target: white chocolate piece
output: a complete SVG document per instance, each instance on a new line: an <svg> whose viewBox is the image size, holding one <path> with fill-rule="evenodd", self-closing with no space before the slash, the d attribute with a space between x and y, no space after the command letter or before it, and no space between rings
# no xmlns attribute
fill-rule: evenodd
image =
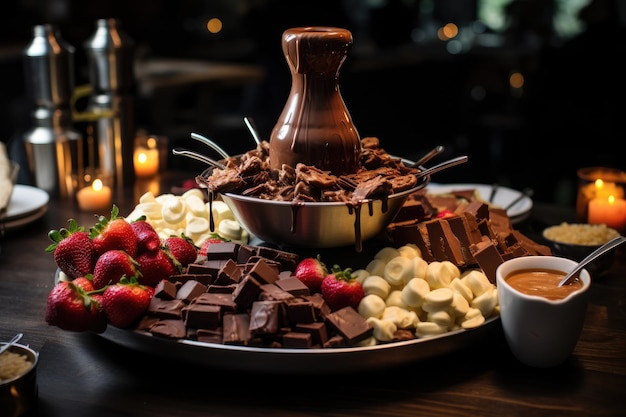
<svg viewBox="0 0 626 417"><path fill-rule="evenodd" d="M480 295L474 298L470 304L474 308L478 309L484 317L489 317L492 313L498 303L498 298L496 286L492 286L492 288L484 292Z"/></svg>
<svg viewBox="0 0 626 417"><path fill-rule="evenodd" d="M377 275L383 277L384 275L384 269L386 265L386 262L381 259L373 259L373 260L369 262L365 269L371 274L369 275Z"/></svg>
<svg viewBox="0 0 626 417"><path fill-rule="evenodd" d="M189 194L184 200L186 204L187 214L192 214L191 215L199 217L208 218L208 213L203 199L199 198L194 194Z"/></svg>
<svg viewBox="0 0 626 417"><path fill-rule="evenodd" d="M433 322L447 329L451 327L454 323L454 318L445 310L440 310L432 312L428 312L427 317L427 321Z"/></svg>
<svg viewBox="0 0 626 417"><path fill-rule="evenodd" d="M218 234L223 237L232 240L237 240L241 238L242 233L242 229L239 223L233 220L228 219L224 219L219 223L218 230Z"/></svg>
<svg viewBox="0 0 626 417"><path fill-rule="evenodd" d="M222 220L227 219L234 220L234 216L232 212L226 203L220 200L211 202L211 208L214 220L217 227ZM209 203L206 203L207 208L208 210Z"/></svg>
<svg viewBox="0 0 626 417"><path fill-rule="evenodd" d="M485 320L484 316L481 314L480 310L474 308L470 308L462 321L461 320L460 326L465 329L474 328L479 326L483 324Z"/></svg>
<svg viewBox="0 0 626 417"><path fill-rule="evenodd" d="M156 220L163 219L161 208L161 204L155 201L147 201L139 203L136 207L136 210L143 212L148 220Z"/></svg>
<svg viewBox="0 0 626 417"><path fill-rule="evenodd" d="M450 288L461 295L470 303L473 298L473 294L471 289L459 278L454 278L450 283L449 288Z"/></svg>
<svg viewBox="0 0 626 417"><path fill-rule="evenodd" d="M430 291L430 287L427 281L421 278L413 278L402 288L401 293L403 302L407 305L411 307L420 307L423 303L426 296Z"/></svg>
<svg viewBox="0 0 626 417"><path fill-rule="evenodd" d="M428 321L425 321L417 323L416 330L415 332L418 337L427 337L442 334L448 331L447 327L438 324L434 322Z"/></svg>
<svg viewBox="0 0 626 417"><path fill-rule="evenodd" d="M386 308L385 301L376 295L371 294L363 297L360 302L358 306L358 311L363 318L368 318L372 317L377 318L381 318Z"/></svg>
<svg viewBox="0 0 626 417"><path fill-rule="evenodd" d="M454 298L454 294L452 290L448 288L438 288L433 290L432 290L425 296L421 308L428 313L448 309L451 305Z"/></svg>
<svg viewBox="0 0 626 417"><path fill-rule="evenodd" d="M209 222L206 218L202 217L198 217L190 216L186 222L185 235L190 238L195 242L202 235L209 232Z"/></svg>
<svg viewBox="0 0 626 417"><path fill-rule="evenodd" d="M392 259L398 256L400 256L400 253L398 249L391 247L384 247L377 252L374 257L375 260L380 260L386 264L388 262Z"/></svg>
<svg viewBox="0 0 626 417"><path fill-rule="evenodd" d="M172 225L176 225L180 223L185 219L186 209L186 205L184 201L174 196L172 196L163 200L161 210L162 215L164 220L168 223Z"/></svg>
<svg viewBox="0 0 626 417"><path fill-rule="evenodd" d="M408 243L404 245L399 248L398 249L400 255L407 258L412 259L416 257L420 257L421 259L421 251L417 245Z"/></svg>
<svg viewBox="0 0 626 417"><path fill-rule="evenodd" d="M434 289L448 287L453 278L460 276L460 272L454 264L449 261L434 261L429 263L426 272L426 279L431 289Z"/></svg>
<svg viewBox="0 0 626 417"><path fill-rule="evenodd" d="M384 269L383 277L392 287L398 287L403 285L413 277L413 264L411 259L402 256L398 256L388 261Z"/></svg>
<svg viewBox="0 0 626 417"><path fill-rule="evenodd" d="M156 202L156 199L153 193L148 191L141 196L140 195L139 201L138 199L139 204L149 202Z"/></svg>
<svg viewBox="0 0 626 417"><path fill-rule="evenodd" d="M373 335L376 339L380 341L387 342L393 340L394 334L397 330L397 326L391 320L379 319L371 317L366 319L369 324L373 326Z"/></svg>
<svg viewBox="0 0 626 417"><path fill-rule="evenodd" d="M465 316L470 307L470 305L463 295L453 290L453 299L450 310L452 314L456 317Z"/></svg>
<svg viewBox="0 0 626 417"><path fill-rule="evenodd" d="M478 297L486 291L492 288L493 284L491 283L483 272L478 270L472 270L465 274L461 277L461 281L467 285L472 291L474 297Z"/></svg>
<svg viewBox="0 0 626 417"><path fill-rule="evenodd" d="M382 314L382 320L391 320L398 328L403 329L410 329L415 328L419 320L418 316L414 311L410 311L396 306L392 306L385 308Z"/></svg>
<svg viewBox="0 0 626 417"><path fill-rule="evenodd" d="M418 257L416 257L412 259L413 267L413 277L424 278L426 277L426 273L428 266L428 262L423 259L424 258Z"/></svg>
<svg viewBox="0 0 626 417"><path fill-rule="evenodd" d="M180 198L187 199L191 197L197 198L202 201L204 206L205 193L200 189L198 188L191 188L183 193Z"/></svg>
<svg viewBox="0 0 626 417"><path fill-rule="evenodd" d="M365 269L359 269L354 271L353 270L352 275L356 278L354 279L362 284L362 285L366 278L370 276L370 273Z"/></svg>
<svg viewBox="0 0 626 417"><path fill-rule="evenodd" d="M408 309L412 309L412 307L408 306L404 301L402 297L402 291L400 290L392 290L389 294L387 298L385 299L385 303L387 307L393 306L397 306L401 308Z"/></svg>
<svg viewBox="0 0 626 417"><path fill-rule="evenodd" d="M387 298L389 294L391 289L391 285L383 278L377 275L368 275L364 280L362 284L363 290L365 295L373 294L379 296L383 301Z"/></svg>

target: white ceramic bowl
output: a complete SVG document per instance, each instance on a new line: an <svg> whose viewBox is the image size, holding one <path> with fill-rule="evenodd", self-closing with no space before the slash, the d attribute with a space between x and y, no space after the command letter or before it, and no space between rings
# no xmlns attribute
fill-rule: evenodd
<svg viewBox="0 0 626 417"><path fill-rule="evenodd" d="M566 273L572 270L577 263L570 259L553 256L525 256L511 259L504 262L496 269L496 282L498 294L501 320L507 344L518 360L527 365L542 368L556 366L565 362L576 346L583 326L587 303L587 293L591 283L589 272L585 268L579 273L583 288L562 299L554 300L539 296L524 294L508 284L505 278L515 271L533 269L546 269L562 271Z"/></svg>

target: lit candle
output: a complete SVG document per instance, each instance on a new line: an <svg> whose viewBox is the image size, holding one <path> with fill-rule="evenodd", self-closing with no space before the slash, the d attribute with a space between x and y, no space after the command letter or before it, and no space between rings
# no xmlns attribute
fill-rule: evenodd
<svg viewBox="0 0 626 417"><path fill-rule="evenodd" d="M100 179L95 179L92 184L93 185L80 189L76 194L78 203L81 210L88 211L95 211L110 208L111 204L111 188L103 184Z"/></svg>
<svg viewBox="0 0 626 417"><path fill-rule="evenodd" d="M589 201L588 216L588 223L593 224L604 224L619 231L623 231L626 227L626 200L611 195L607 198L595 198Z"/></svg>
<svg viewBox="0 0 626 417"><path fill-rule="evenodd" d="M158 150L154 148L137 147L134 152L133 160L135 173L137 177L150 177L157 174L159 166L159 159Z"/></svg>

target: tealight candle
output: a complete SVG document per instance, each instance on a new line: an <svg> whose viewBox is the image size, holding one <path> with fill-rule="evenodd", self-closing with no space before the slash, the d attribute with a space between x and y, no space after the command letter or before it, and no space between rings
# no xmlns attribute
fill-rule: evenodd
<svg viewBox="0 0 626 417"><path fill-rule="evenodd" d="M625 194L623 189L626 185L626 173L615 169L602 167L590 167L578 169L577 173L579 180L579 185L576 206L576 220L581 223L590 222L589 217L589 204L591 200L598 198L606 201L611 195L616 199L623 199Z"/></svg>
<svg viewBox="0 0 626 417"><path fill-rule="evenodd" d="M626 200L611 195L607 198L598 197L590 200L588 210L588 223L593 224L604 224L609 227L623 232L626 227Z"/></svg>
<svg viewBox="0 0 626 417"><path fill-rule="evenodd" d="M84 211L95 211L110 208L111 204L111 188L103 184L102 180L98 179L95 179L92 184L79 190L76 195L80 209Z"/></svg>
<svg viewBox="0 0 626 417"><path fill-rule="evenodd" d="M137 177L150 177L157 174L159 166L159 158L158 149L154 148L151 149L143 147L137 147L134 152L133 160L135 173Z"/></svg>

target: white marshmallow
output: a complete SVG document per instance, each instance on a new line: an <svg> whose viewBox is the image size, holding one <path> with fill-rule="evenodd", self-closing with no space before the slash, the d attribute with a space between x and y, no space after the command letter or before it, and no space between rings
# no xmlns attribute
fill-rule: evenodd
<svg viewBox="0 0 626 417"><path fill-rule="evenodd" d="M426 279L429 284L431 289L434 289L448 287L453 278L460 276L460 271L451 261L434 261L429 263L426 272Z"/></svg>
<svg viewBox="0 0 626 417"><path fill-rule="evenodd" d="M386 263L387 262L381 259L373 259L373 260L369 262L365 269L371 274L369 275L377 275L383 277L384 275L384 270Z"/></svg>
<svg viewBox="0 0 626 417"><path fill-rule="evenodd" d="M365 269L360 269L353 271L352 274L355 278L355 280L356 280L362 284L365 280L371 274Z"/></svg>
<svg viewBox="0 0 626 417"><path fill-rule="evenodd" d="M384 309L381 319L386 320L390 320L399 328L404 329L408 329L415 328L419 320L418 316L414 311L410 311L396 306L391 306Z"/></svg>
<svg viewBox="0 0 626 417"><path fill-rule="evenodd" d="M427 337L442 334L448 331L447 327L438 324L434 322L428 321L419 322L416 326L416 335L419 337Z"/></svg>
<svg viewBox="0 0 626 417"><path fill-rule="evenodd" d="M363 297L359 303L358 307L358 311L363 318L368 318L372 317L377 318L381 318L386 307L384 300L376 295L370 294Z"/></svg>
<svg viewBox="0 0 626 417"><path fill-rule="evenodd" d="M373 335L376 339L380 341L387 342L393 340L394 334L397 330L397 326L390 320L383 320L371 317L366 319L369 324L373 326Z"/></svg>
<svg viewBox="0 0 626 417"><path fill-rule="evenodd" d="M482 294L493 287L493 285L482 271L478 270L471 270L463 275L460 280L465 283L472 291L474 297L480 296Z"/></svg>
<svg viewBox="0 0 626 417"><path fill-rule="evenodd" d="M397 306L406 309L411 309L411 307L407 305L404 301L402 297L402 291L400 290L392 290L389 294L387 298L385 299L385 303L387 307L392 306Z"/></svg>
<svg viewBox="0 0 626 417"><path fill-rule="evenodd" d="M383 300L387 298L389 294L391 289L391 285L383 278L377 275L368 275L364 280L362 284L363 290L365 295L373 294L378 296Z"/></svg>
<svg viewBox="0 0 626 417"><path fill-rule="evenodd" d="M177 225L182 222L185 218L186 210L186 205L184 201L180 199L175 196L171 196L163 200L161 208L162 218L168 223L172 225Z"/></svg>
<svg viewBox="0 0 626 417"><path fill-rule="evenodd" d="M427 317L427 321L433 322L441 326L446 328L450 328L454 323L454 318L450 315L448 311L444 310L439 310L432 312L428 312Z"/></svg>
<svg viewBox="0 0 626 417"><path fill-rule="evenodd" d="M454 298L454 294L452 290L448 288L437 288L432 290L425 296L421 308L428 313L448 309L451 305Z"/></svg>
<svg viewBox="0 0 626 417"><path fill-rule="evenodd" d="M416 257L421 257L421 251L417 246L417 245L409 243L404 245L399 248L398 249L400 255L407 258L412 259Z"/></svg>
<svg viewBox="0 0 626 417"><path fill-rule="evenodd" d="M390 260L398 256L400 256L400 252L398 249L391 247L384 247L377 252L374 257L375 260L380 260L384 262L385 263L389 262Z"/></svg>
<svg viewBox="0 0 626 417"><path fill-rule="evenodd" d="M487 290L480 295L474 298L471 303L471 307L478 309L484 317L489 317L492 313L498 303L497 288L494 286Z"/></svg>
<svg viewBox="0 0 626 417"><path fill-rule="evenodd" d="M407 281L413 277L413 265L411 259L402 256L398 256L388 261L384 269L383 277L391 286L396 287L402 286Z"/></svg>
<svg viewBox="0 0 626 417"><path fill-rule="evenodd" d="M473 294L471 289L459 278L454 278L450 283L449 288L453 289L453 290L461 295L470 303L473 298Z"/></svg>
<svg viewBox="0 0 626 417"><path fill-rule="evenodd" d="M428 284L424 279L420 278L413 278L402 288L401 293L403 302L407 305L411 307L420 307L423 303L426 296L430 291L430 288Z"/></svg>
<svg viewBox="0 0 626 417"><path fill-rule="evenodd" d="M426 273L428 266L428 262L426 262L423 258L419 257L416 257L412 259L413 267L413 277L424 278L426 277Z"/></svg>

